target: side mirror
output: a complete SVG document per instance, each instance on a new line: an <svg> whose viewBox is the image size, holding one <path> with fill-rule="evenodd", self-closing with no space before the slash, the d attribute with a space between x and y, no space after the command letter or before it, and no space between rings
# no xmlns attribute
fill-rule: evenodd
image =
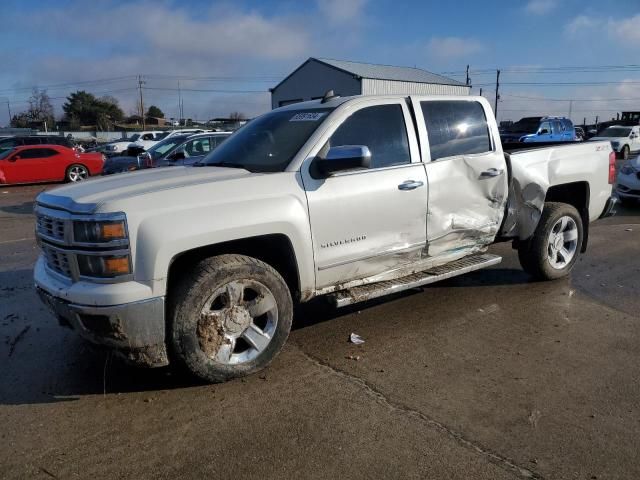
<svg viewBox="0 0 640 480"><path fill-rule="evenodd" d="M358 169L366 169L370 167L371 159L371 152L367 146L357 145L347 145L341 146L331 147L324 157L318 157L313 160L311 173L314 178L325 178L337 172Z"/></svg>
<svg viewBox="0 0 640 480"><path fill-rule="evenodd" d="M183 151L179 151L172 154L167 158L171 161L173 161L184 160L186 157L184 152Z"/></svg>
<svg viewBox="0 0 640 480"><path fill-rule="evenodd" d="M543 129L538 132L538 135L549 134L549 131L547 129Z"/></svg>

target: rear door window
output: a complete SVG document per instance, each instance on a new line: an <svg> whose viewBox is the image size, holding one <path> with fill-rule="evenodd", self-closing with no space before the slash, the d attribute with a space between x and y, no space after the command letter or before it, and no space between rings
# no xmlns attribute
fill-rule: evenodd
<svg viewBox="0 0 640 480"><path fill-rule="evenodd" d="M32 148L30 149L25 149L19 152L17 152L17 156L19 156L21 160L22 159L31 159L40 158L44 155L42 155L43 149L40 149Z"/></svg>
<svg viewBox="0 0 640 480"><path fill-rule="evenodd" d="M469 101L421 101L421 107L427 131L432 161L448 157L473 154L480 154L492 151L488 125L483 107L479 102Z"/></svg>
<svg viewBox="0 0 640 480"><path fill-rule="evenodd" d="M329 147L352 145L367 146L371 153L371 168L379 168L411 163L407 133L402 106L398 103L368 107L358 110L344 121L333 134L329 140Z"/></svg>

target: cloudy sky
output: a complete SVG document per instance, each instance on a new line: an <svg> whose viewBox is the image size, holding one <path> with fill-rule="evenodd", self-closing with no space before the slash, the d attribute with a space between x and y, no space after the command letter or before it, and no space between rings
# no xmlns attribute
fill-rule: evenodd
<svg viewBox="0 0 640 480"><path fill-rule="evenodd" d="M182 92L186 117L205 119L240 111L252 117L269 109L269 88L275 84L310 56L419 67L461 80L467 64L471 65L473 94L482 86L485 97L494 98L495 69L501 68L501 100L498 108L500 119L516 119L526 115L571 113L574 122L610 117L620 110L640 110L640 2L636 0L591 1L587 0L474 1L322 0L205 1L137 0L50 1L3 0L0 36L0 125L7 124L7 100L14 113L24 109L32 86L47 88L59 116L65 95L78 89L118 98L126 113L133 113L137 91L137 75L143 75L145 104L157 104L170 118L178 112L178 86Z"/></svg>

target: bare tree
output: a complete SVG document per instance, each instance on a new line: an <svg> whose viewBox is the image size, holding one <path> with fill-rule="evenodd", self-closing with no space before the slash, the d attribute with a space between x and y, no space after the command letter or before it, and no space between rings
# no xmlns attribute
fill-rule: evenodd
<svg viewBox="0 0 640 480"><path fill-rule="evenodd" d="M229 118L230 120L237 121L241 121L246 119L246 117L243 113L235 111L231 113L230 112Z"/></svg>

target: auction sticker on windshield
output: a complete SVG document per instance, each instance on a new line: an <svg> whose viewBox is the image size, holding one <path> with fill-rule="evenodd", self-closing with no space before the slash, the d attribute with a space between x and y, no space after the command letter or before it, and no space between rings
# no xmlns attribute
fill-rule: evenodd
<svg viewBox="0 0 640 480"><path fill-rule="evenodd" d="M325 112L307 112L305 113L298 113L293 116L290 120L291 121L316 121L323 117L325 114Z"/></svg>

